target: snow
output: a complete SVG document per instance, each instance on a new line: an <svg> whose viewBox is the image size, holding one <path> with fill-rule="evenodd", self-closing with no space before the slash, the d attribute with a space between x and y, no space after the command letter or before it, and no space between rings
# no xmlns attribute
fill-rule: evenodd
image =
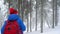
<svg viewBox="0 0 60 34"><path fill-rule="evenodd" d="M24 34L60 34L60 25L55 28L53 30L52 28L50 29L45 29L43 33L40 33L40 31L38 31L26 33Z"/></svg>

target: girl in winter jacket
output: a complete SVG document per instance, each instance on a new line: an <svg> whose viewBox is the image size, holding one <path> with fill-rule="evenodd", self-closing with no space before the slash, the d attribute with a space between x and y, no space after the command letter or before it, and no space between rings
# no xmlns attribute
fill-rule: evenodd
<svg viewBox="0 0 60 34"><path fill-rule="evenodd" d="M22 20L21 19L18 15L18 11L13 8L10 8L9 11L10 15L9 15L7 20L14 21L12 20L16 20L18 24L21 31L20 34L23 34L23 31L27 30L26 29L25 25L24 25ZM5 20L3 27L1 29L1 34L4 34L5 28L7 24ZM12 34L12 33L11 32L11 34Z"/></svg>

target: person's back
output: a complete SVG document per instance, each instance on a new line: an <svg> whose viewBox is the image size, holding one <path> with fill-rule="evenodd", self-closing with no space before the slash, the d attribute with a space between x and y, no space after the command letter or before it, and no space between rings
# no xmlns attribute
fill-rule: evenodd
<svg viewBox="0 0 60 34"><path fill-rule="evenodd" d="M18 11L12 8L10 8L10 15L8 17L7 21L6 20L4 26L2 27L2 29L1 29L1 34L6 34L8 32L9 33L8 31L8 29L11 31L15 31L13 30L14 28L13 27L16 27L16 29L14 30L19 29L19 34L23 34L23 31L25 31L26 29L25 25L23 24L23 22L20 17L17 15L18 12L17 12ZM13 34L13 33L16 34L16 33L13 32L9 34ZM12 24L8 25L12 21ZM14 25L17 25L17 26L14 26ZM7 27L10 27L10 28ZM9 21L7 22L7 21ZM8 23L8 22L10 22ZM12 25L12 24L14 24ZM17 27L19 27L17 28ZM14 22L13 22L14 21ZM8 23L8 24L7 24ZM7 25L7 26L6 26ZM13 27L12 26L13 26ZM7 28L8 28L8 29ZM11 28L11 29L10 29ZM7 31L7 32L6 31Z"/></svg>

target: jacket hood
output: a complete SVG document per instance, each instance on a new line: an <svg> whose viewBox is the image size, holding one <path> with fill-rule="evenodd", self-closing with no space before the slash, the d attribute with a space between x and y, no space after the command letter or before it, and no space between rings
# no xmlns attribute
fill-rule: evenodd
<svg viewBox="0 0 60 34"><path fill-rule="evenodd" d="M20 17L16 14L11 14L8 16L8 20L16 20Z"/></svg>

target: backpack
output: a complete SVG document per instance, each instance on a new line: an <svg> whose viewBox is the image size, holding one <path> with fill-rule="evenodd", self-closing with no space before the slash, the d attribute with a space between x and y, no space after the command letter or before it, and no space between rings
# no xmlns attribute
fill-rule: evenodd
<svg viewBox="0 0 60 34"><path fill-rule="evenodd" d="M17 21L13 20L15 21L8 21L10 20L6 21L6 25L4 30L4 34L23 34L21 29L18 24Z"/></svg>

